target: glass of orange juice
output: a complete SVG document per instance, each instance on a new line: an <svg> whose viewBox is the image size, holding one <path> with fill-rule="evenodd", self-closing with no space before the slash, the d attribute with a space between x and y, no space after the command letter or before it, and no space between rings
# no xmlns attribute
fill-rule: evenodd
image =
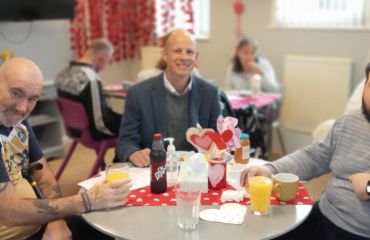
<svg viewBox="0 0 370 240"><path fill-rule="evenodd" d="M251 209L254 215L267 215L269 211L271 194L273 185L273 183L271 179L267 177L261 176L256 176L249 178L248 182L251 205Z"/></svg>
<svg viewBox="0 0 370 240"><path fill-rule="evenodd" d="M113 164L109 164L106 169L106 181L109 182L120 179L124 179L129 178L129 176L128 172L129 168L128 164L124 163L111 163Z"/></svg>

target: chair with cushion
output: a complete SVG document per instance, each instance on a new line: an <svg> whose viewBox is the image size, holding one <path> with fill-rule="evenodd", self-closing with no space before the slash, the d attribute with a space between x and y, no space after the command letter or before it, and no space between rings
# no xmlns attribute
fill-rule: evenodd
<svg viewBox="0 0 370 240"><path fill-rule="evenodd" d="M96 174L99 170L105 168L105 163L104 158L106 153L109 148L115 147L116 137L109 138L100 140L95 140L91 137L89 129L89 124L88 117L83 105L77 102L62 98L59 97L57 100L57 104L61 115L62 116L67 135L73 140L72 144L66 156L56 174L56 179L58 180L62 174L72 155L78 143L80 143L86 147L95 150L97 157L91 170L88 177L90 177ZM71 135L71 131L75 132L79 132L78 137L76 137L76 134Z"/></svg>

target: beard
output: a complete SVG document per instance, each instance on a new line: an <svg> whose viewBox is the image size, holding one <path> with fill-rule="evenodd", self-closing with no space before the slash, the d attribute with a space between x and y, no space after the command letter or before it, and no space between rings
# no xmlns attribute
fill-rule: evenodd
<svg viewBox="0 0 370 240"><path fill-rule="evenodd" d="M4 110L6 111L0 111L0 125L2 125L6 127L12 127L25 120L28 116L29 115L26 115L20 114L14 111L8 110Z"/></svg>
<svg viewBox="0 0 370 240"><path fill-rule="evenodd" d="M363 98L362 99L362 104L361 109L362 107L362 112L367 121L370 123L370 112L367 108L367 107Z"/></svg>

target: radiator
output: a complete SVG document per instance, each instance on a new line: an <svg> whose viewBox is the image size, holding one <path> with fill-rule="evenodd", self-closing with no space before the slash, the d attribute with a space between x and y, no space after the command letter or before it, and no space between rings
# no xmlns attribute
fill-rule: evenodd
<svg viewBox="0 0 370 240"><path fill-rule="evenodd" d="M285 130L286 135L291 136L284 142L299 142L300 140L292 139L292 134L310 136L313 130L322 122L331 118L336 118L342 114L348 99L350 82L351 76L352 60L347 58L337 58L287 55L284 60L284 78L285 92L281 116L281 122L283 133Z"/></svg>

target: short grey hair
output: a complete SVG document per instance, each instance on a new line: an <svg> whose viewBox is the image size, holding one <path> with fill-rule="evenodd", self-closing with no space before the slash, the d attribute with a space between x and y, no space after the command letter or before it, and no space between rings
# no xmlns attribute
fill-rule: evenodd
<svg viewBox="0 0 370 240"><path fill-rule="evenodd" d="M93 51L95 52L106 51L113 52L114 50L113 46L109 40L105 38L99 38L91 41L88 47L88 49Z"/></svg>

